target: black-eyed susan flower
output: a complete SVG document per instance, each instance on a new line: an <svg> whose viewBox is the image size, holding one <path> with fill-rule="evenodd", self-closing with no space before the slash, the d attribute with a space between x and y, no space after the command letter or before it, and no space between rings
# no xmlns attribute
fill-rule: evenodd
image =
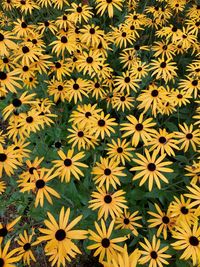
<svg viewBox="0 0 200 267"><path fill-rule="evenodd" d="M94 47L98 46L99 42L103 42L104 32L105 31L101 30L99 26L96 26L93 24L89 25L85 25L80 31L81 33L80 37L80 41L84 43L88 46Z"/></svg>
<svg viewBox="0 0 200 267"><path fill-rule="evenodd" d="M121 126L121 131L125 131L125 132L122 136L123 138L128 136L131 135L132 135L132 142L131 140L132 146L136 147L141 139L146 144L149 139L151 139L151 136L155 131L152 127L156 125L152 118L149 118L145 120L144 121L143 114L140 114L139 119L132 115L128 115L127 118L129 122L127 123L122 123Z"/></svg>
<svg viewBox="0 0 200 267"><path fill-rule="evenodd" d="M5 245L4 248L1 246L0 247L0 265L3 267L10 267L12 266L14 267L17 266L12 263L18 263L21 258L21 256L17 256L15 255L17 250L16 248L11 250L12 251L8 252L10 246L11 240L8 240Z"/></svg>
<svg viewBox="0 0 200 267"><path fill-rule="evenodd" d="M89 50L89 52L88 53L84 51L83 51L82 55L79 55L77 63L78 64L77 67L79 71L83 71L83 74L89 74L92 78L99 70L102 62L103 64L104 60L102 57L102 54L97 50Z"/></svg>
<svg viewBox="0 0 200 267"><path fill-rule="evenodd" d="M171 214L169 210L166 211L168 212L163 212L158 205L158 204L155 203L156 213L151 211L148 211L148 215L149 213L153 218L150 219L146 222L150 223L148 227L151 228L158 227L156 235L158 238L161 234L162 233L165 240L167 239L167 234L169 229L170 233L173 229L176 221L175 218L171 217Z"/></svg>
<svg viewBox="0 0 200 267"><path fill-rule="evenodd" d="M43 122L41 116L40 118L40 113L33 109L25 113L20 113L19 122L19 126L21 126L24 131L27 132L28 136L31 132L35 132L40 130L40 126L42 126Z"/></svg>
<svg viewBox="0 0 200 267"><path fill-rule="evenodd" d="M134 150L133 146L132 148L129 141L128 143L126 139L120 140L119 138L115 141L114 139L110 140L113 142L109 144L109 143L107 144L108 148L107 147L108 153L107 151L108 157L109 158L113 158L113 160L118 161L124 165L126 161L131 161L131 159L133 156L130 152Z"/></svg>
<svg viewBox="0 0 200 267"><path fill-rule="evenodd" d="M67 51L70 54L76 50L76 40L74 35L63 35L56 37L59 38L51 43L49 44L53 46L52 51L56 53L57 57L60 55L64 56L64 55Z"/></svg>
<svg viewBox="0 0 200 267"><path fill-rule="evenodd" d="M56 168L55 173L60 177L62 182L65 180L67 183L70 182L72 174L77 180L80 180L80 176L84 176L83 172L80 169L80 167L84 168L88 167L87 165L79 161L81 159L85 156L85 153L84 152L80 152L74 155L74 151L73 149L69 149L66 155L62 150L60 150L57 152L61 159L59 160L55 160L53 161L54 165L54 168Z"/></svg>
<svg viewBox="0 0 200 267"><path fill-rule="evenodd" d="M171 58L166 59L166 60L162 57L156 60L152 60L150 64L150 69L148 69L153 71L152 75L156 75L156 79L160 79L160 78L164 79L165 82L167 82L174 79L177 75L177 70L176 63L171 61Z"/></svg>
<svg viewBox="0 0 200 267"><path fill-rule="evenodd" d="M91 140L93 138L92 135L89 134L89 130L82 127L73 125L72 128L67 130L71 133L66 137L69 139L68 142L70 144L72 144L72 148L76 147L77 145L79 152L82 148L83 149L85 150L87 147L87 149L91 147L94 148L96 143L97 145L98 143L98 142L97 138L95 142Z"/></svg>
<svg viewBox="0 0 200 267"><path fill-rule="evenodd" d="M8 90L12 92L13 93L17 93L17 88L22 88L22 85L20 83L21 79L15 75L19 74L18 73L18 71L14 70L13 70L9 72L1 71L0 72L0 86L7 91Z"/></svg>
<svg viewBox="0 0 200 267"><path fill-rule="evenodd" d="M40 34L43 34L44 32L49 30L52 34L55 34L57 31L58 30L56 26L55 25L54 21L50 20L46 20L43 22L38 23L38 27L37 28Z"/></svg>
<svg viewBox="0 0 200 267"><path fill-rule="evenodd" d="M90 85L89 81L81 78L77 78L76 80L72 79L68 80L66 84L66 89L68 96L68 101L71 102L73 98L73 100L76 105L77 101L78 101L82 102L83 98L84 97L88 97L88 95L87 93L90 86Z"/></svg>
<svg viewBox="0 0 200 267"><path fill-rule="evenodd" d="M110 118L110 114L104 115L104 113L102 110L101 114L97 114L95 117L91 117L91 123L89 127L90 133L91 134L93 135L94 133L95 138L98 138L100 135L102 139L106 136L109 136L110 138L111 132L114 133L115 133L113 126L117 126L117 123L115 122L115 118Z"/></svg>
<svg viewBox="0 0 200 267"><path fill-rule="evenodd" d="M130 229L132 233L136 236L138 236L138 232L136 228L137 227L141 227L143 226L136 221L140 220L142 217L143 216L138 216L139 211L136 211L131 214L127 209L124 209L124 212L119 215L121 216L117 217L116 218L115 222L116 226L115 229Z"/></svg>
<svg viewBox="0 0 200 267"><path fill-rule="evenodd" d="M170 97L174 104L174 106L178 106L180 107L184 105L186 105L191 102L189 101L191 100L188 100L192 98L191 93L188 92L190 91L187 91L175 89L176 90L172 90L171 93Z"/></svg>
<svg viewBox="0 0 200 267"><path fill-rule="evenodd" d="M121 185L119 178L120 177L126 176L126 174L122 172L124 169L124 167L119 167L119 162L112 158L110 159L101 157L100 159L100 163L98 162L96 162L96 166L94 167L93 168L91 173L95 175L95 176L93 179L98 186L101 187L104 185L106 186L106 190L109 190L109 187L112 185L116 190L117 186L117 185Z"/></svg>
<svg viewBox="0 0 200 267"><path fill-rule="evenodd" d="M93 210L99 209L98 210L98 220L104 217L104 220L107 220L109 214L114 220L117 216L118 218L123 211L123 207L124 209L129 208L124 204L128 201L126 201L124 196L125 192L122 190L118 190L113 193L109 193L105 188L103 185L101 188L97 187L97 191L93 192L92 193L91 195L93 199L89 201L89 207Z"/></svg>
<svg viewBox="0 0 200 267"><path fill-rule="evenodd" d="M55 76L51 81L47 81L48 83L48 93L49 95L54 97L54 102L58 102L56 101L61 100L63 102L65 102L68 98L69 97L66 89L66 83L68 82L64 81L59 81L55 79Z"/></svg>
<svg viewBox="0 0 200 267"><path fill-rule="evenodd" d="M112 258L115 257L117 252L123 252L123 248L117 244L126 240L126 237L121 237L113 238L111 237L114 226L114 220L110 223L108 229L107 228L104 220L102 218L101 221L101 227L96 221L95 223L95 227L97 232L95 232L89 229L88 231L90 236L89 235L89 240L91 240L95 242L94 244L90 245L87 247L90 251L95 249L94 256L98 256L99 254L99 260L101 263L104 259L105 260L109 263L110 263Z"/></svg>
<svg viewBox="0 0 200 267"><path fill-rule="evenodd" d="M5 224L0 223L0 245L4 239L8 234L8 233L13 231L15 224L17 224L21 218L21 216L18 216L17 218L10 222Z"/></svg>
<svg viewBox="0 0 200 267"><path fill-rule="evenodd" d="M198 129L194 130L194 126L192 124L188 125L185 123L182 124L184 125L179 124L179 128L181 129L181 132L175 132L175 136L178 140L177 139L177 144L178 144L182 145L180 147L181 150L184 150L184 152L188 151L189 147L192 146L193 150L196 151L197 147L200 143L200 130Z"/></svg>
<svg viewBox="0 0 200 267"><path fill-rule="evenodd" d="M121 109L124 113L125 109L131 110L130 109L133 107L134 97L133 97L128 94L118 93L114 95L113 94L112 103L113 108L116 108L117 111Z"/></svg>
<svg viewBox="0 0 200 267"><path fill-rule="evenodd" d="M152 137L151 141L148 142L148 145L151 146L149 150L150 151L154 151L152 150L158 149L162 155L163 154L166 153L167 155L171 155L175 156L175 154L174 150L179 150L179 148L176 144L176 140L174 139L175 135L174 133L169 133L165 130L167 129L159 129L159 131L156 131L153 135L152 133Z"/></svg>
<svg viewBox="0 0 200 267"><path fill-rule="evenodd" d="M13 32L16 36L18 38L22 38L30 36L30 34L33 34L34 32L35 27L33 25L29 25L27 21L22 17L21 19L15 19L17 20L13 22L14 26L13 28Z"/></svg>
<svg viewBox="0 0 200 267"><path fill-rule="evenodd" d="M191 226L188 225L187 222L183 221L181 222L181 226L176 226L176 230L174 231L172 237L178 240L171 244L175 250L184 250L181 256L180 255L180 259L188 260L190 258L192 259L193 265L194 266L199 263L200 251L200 228L198 225L198 221L196 220L194 224Z"/></svg>
<svg viewBox="0 0 200 267"><path fill-rule="evenodd" d="M139 82L139 79L136 79L134 74L132 72L128 71L122 73L122 76L117 76L114 81L114 83L116 91L119 91L125 93L126 91L129 95L131 91L132 90L136 92L137 92L137 88L139 88L139 85L136 83Z"/></svg>
<svg viewBox="0 0 200 267"><path fill-rule="evenodd" d="M178 84L179 89L183 89L183 90L188 92L190 94L194 94L194 97L197 98L199 90L200 90L200 82L198 78L194 77L192 77L186 76L187 79L180 79L179 86Z"/></svg>
<svg viewBox="0 0 200 267"><path fill-rule="evenodd" d="M45 246L45 251L50 252L55 251L57 256L55 262L57 262L58 266L63 262L61 259L65 259L64 264L66 259L70 260L70 256L74 255L74 258L77 253L81 254L81 252L77 246L72 240L82 240L86 238L88 232L84 230L73 230L74 226L82 219L82 215L77 217L70 222L69 220L70 216L70 207L65 211L65 207L62 207L59 214L59 218L58 222L50 212L47 212L48 220L44 220L44 225L45 223L46 228L39 228L39 230L44 236L39 236L37 242L39 243L44 241L48 243Z"/></svg>
<svg viewBox="0 0 200 267"><path fill-rule="evenodd" d="M154 150L152 155L150 155L149 151L145 148L145 153L146 157L141 154L137 153L136 154L138 158L139 159L133 159L133 161L137 163L139 166L131 168L130 170L133 171L138 171L140 172L135 175L134 174L133 181L134 181L138 179L141 179L139 186L142 186L147 180L148 178L148 185L149 191L151 191L153 187L153 186L154 181L159 189L161 188L160 180L164 181L165 183L169 183L168 179L161 173L165 172L169 173L173 172L173 169L166 167L167 166L172 164L173 163L169 161L163 162L163 160L166 156L165 152L163 155L162 155L158 157L159 150Z"/></svg>
<svg viewBox="0 0 200 267"><path fill-rule="evenodd" d="M147 238L144 238L145 243L140 242L140 244L143 249L144 250L140 250L141 256L139 260L139 263L142 264L149 263L149 266L158 267L156 266L162 267L163 265L167 265L170 263L166 260L172 257L170 256L172 255L165 253L168 250L169 246L166 246L161 248L161 244L160 239L157 240L155 235L154 234L151 244Z"/></svg>
<svg viewBox="0 0 200 267"><path fill-rule="evenodd" d="M149 85L147 89L141 91L140 95L138 96L136 100L141 102L140 103L138 106L139 109L143 109L145 114L147 111L147 110L151 109L151 112L155 118L159 109L162 104L163 99L164 100L166 101L168 97L165 88L162 86L158 86L154 83L153 83Z"/></svg>
<svg viewBox="0 0 200 267"><path fill-rule="evenodd" d="M27 158L29 157L29 153L32 151L26 147L30 144L30 142L26 142L23 140L17 140L19 141L15 141L13 145L11 145L11 146L16 154L17 159L21 162L23 162L23 158Z"/></svg>
<svg viewBox="0 0 200 267"><path fill-rule="evenodd" d="M82 23L82 21L86 22L86 24L93 15L92 9L93 8L86 4L83 5L82 3L77 4L75 3L71 3L71 7L66 9L66 11L72 12L71 13L69 16L69 21L74 21L75 25L77 22Z"/></svg>
<svg viewBox="0 0 200 267"><path fill-rule="evenodd" d="M30 265L31 260L35 262L36 262L36 259L32 251L32 247L36 244L32 240L34 234L33 233L29 235L28 235L26 230L25 229L22 235L20 232L19 237L17 240L17 242L20 247L17 248L16 251L19 257L20 255L23 260L23 263L26 264Z"/></svg>
<svg viewBox="0 0 200 267"><path fill-rule="evenodd" d="M56 198L60 198L60 196L53 188L49 186L49 181L50 181L57 176L57 173L52 174L53 170L53 169L48 170L43 168L42 167L39 173L35 170L33 170L34 180L35 181L24 182L20 183L19 186L21 189L20 191L24 193L24 192L32 190L36 195L35 202L35 206L36 208L39 204L42 208L44 204L44 197L46 197L47 201L51 204L53 204L52 200L51 195L55 196Z"/></svg>
<svg viewBox="0 0 200 267"><path fill-rule="evenodd" d="M90 104L85 104L81 105L78 105L76 109L77 110L73 110L70 117L69 122L73 122L73 124L80 124L80 126L84 128L87 124L88 128L91 124L91 118L93 117L95 118L99 113L102 109L97 108L97 104L92 105Z"/></svg>
<svg viewBox="0 0 200 267"><path fill-rule="evenodd" d="M96 4L97 14L100 14L101 16L107 11L108 13L108 15L111 19L114 15L114 10L115 8L121 11L122 10L123 0L96 0Z"/></svg>
<svg viewBox="0 0 200 267"><path fill-rule="evenodd" d="M180 227L180 223L183 221L186 221L190 226L197 218L194 213L195 211L195 209L189 207L191 200L192 199L187 199L186 201L183 195L179 195L181 196L178 199L175 195L174 197L174 201L171 202L168 208L169 212L171 213L171 217L175 217L176 221L176 225L179 225Z"/></svg>
<svg viewBox="0 0 200 267"><path fill-rule="evenodd" d="M16 155L15 150L14 151L13 146L8 146L7 148L3 148L3 147L0 143L0 178L2 177L3 173L3 171L10 177L18 167L18 166L22 165L20 161L18 159L18 155Z"/></svg>
<svg viewBox="0 0 200 267"><path fill-rule="evenodd" d="M4 119L7 119L11 113L15 110L17 110L19 109L24 105L30 104L35 102L35 100L33 100L33 98L36 94L32 93L34 94L28 94L28 92L26 91L20 96L16 97L12 99L12 103L5 108L4 107L3 114Z"/></svg>

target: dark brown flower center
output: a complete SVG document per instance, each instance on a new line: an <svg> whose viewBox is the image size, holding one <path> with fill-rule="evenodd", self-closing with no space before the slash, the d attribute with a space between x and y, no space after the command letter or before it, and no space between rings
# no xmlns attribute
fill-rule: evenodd
<svg viewBox="0 0 200 267"><path fill-rule="evenodd" d="M95 34L95 29L93 28L91 28L89 32L91 33L89 34Z"/></svg>
<svg viewBox="0 0 200 267"><path fill-rule="evenodd" d="M178 99L182 99L183 97L183 95L182 94L178 94L177 97Z"/></svg>
<svg viewBox="0 0 200 267"><path fill-rule="evenodd" d="M4 72L0 71L0 80L6 80L7 76L8 75Z"/></svg>
<svg viewBox="0 0 200 267"><path fill-rule="evenodd" d="M23 248L26 252L27 251L31 249L31 244L30 243L25 243L27 244L24 244Z"/></svg>
<svg viewBox="0 0 200 267"><path fill-rule="evenodd" d="M168 224L170 221L169 217L165 216L162 217L162 221L164 224Z"/></svg>
<svg viewBox="0 0 200 267"><path fill-rule="evenodd" d="M152 90L151 94L153 97L157 97L158 95L158 90L154 89L156 90Z"/></svg>
<svg viewBox="0 0 200 267"><path fill-rule="evenodd" d="M162 62L160 65L161 68L165 68L166 66L166 62Z"/></svg>
<svg viewBox="0 0 200 267"><path fill-rule="evenodd" d="M21 106L22 103L20 99L14 98L16 99L13 99L12 103L14 107L18 107Z"/></svg>
<svg viewBox="0 0 200 267"><path fill-rule="evenodd" d="M32 123L33 121L33 117L32 116L28 116L26 119L27 124L28 123Z"/></svg>
<svg viewBox="0 0 200 267"><path fill-rule="evenodd" d="M64 160L64 165L68 167L72 165L72 160L67 158Z"/></svg>
<svg viewBox="0 0 200 267"><path fill-rule="evenodd" d="M159 139L159 141L161 144L165 144L167 140L166 139L164 136L161 136Z"/></svg>
<svg viewBox="0 0 200 267"><path fill-rule="evenodd" d="M3 63L5 63L5 64L9 62L9 59L7 58L3 58Z"/></svg>
<svg viewBox="0 0 200 267"><path fill-rule="evenodd" d="M30 169L29 167L29 173L32 174L33 174L33 171L37 169L35 167L31 167Z"/></svg>
<svg viewBox="0 0 200 267"><path fill-rule="evenodd" d="M104 202L108 204L112 202L112 197L110 195L106 195L104 198Z"/></svg>
<svg viewBox="0 0 200 267"><path fill-rule="evenodd" d="M189 243L193 246L198 246L199 245L199 241L197 237L193 236L192 235L189 239Z"/></svg>
<svg viewBox="0 0 200 267"><path fill-rule="evenodd" d="M48 27L50 25L48 21L45 21L44 23L45 27Z"/></svg>
<svg viewBox="0 0 200 267"><path fill-rule="evenodd" d="M105 121L102 119L101 119L98 121L98 125L101 127L105 126Z"/></svg>
<svg viewBox="0 0 200 267"><path fill-rule="evenodd" d="M64 36L61 37L61 42L63 43L67 43L68 41L68 39Z"/></svg>
<svg viewBox="0 0 200 267"><path fill-rule="evenodd" d="M142 131L143 129L143 125L141 123L137 123L139 124L136 124L135 129L138 131Z"/></svg>
<svg viewBox="0 0 200 267"><path fill-rule="evenodd" d="M0 153L0 162L5 162L7 158L7 155L3 153Z"/></svg>
<svg viewBox="0 0 200 267"><path fill-rule="evenodd" d="M186 133L186 138L190 140L193 138L193 134L192 133L188 133L187 135Z"/></svg>
<svg viewBox="0 0 200 267"><path fill-rule="evenodd" d="M111 170L108 168L107 167L104 171L104 173L107 177L108 176L111 174Z"/></svg>
<svg viewBox="0 0 200 267"><path fill-rule="evenodd" d="M123 80L127 83L131 82L130 81L130 77L127 77Z"/></svg>
<svg viewBox="0 0 200 267"><path fill-rule="evenodd" d="M6 227L4 227L0 229L0 237L5 237L7 235L8 231Z"/></svg>
<svg viewBox="0 0 200 267"><path fill-rule="evenodd" d="M185 207L183 207L185 206L181 207L181 213L185 215L188 214L189 210Z"/></svg>
<svg viewBox="0 0 200 267"><path fill-rule="evenodd" d="M199 81L196 80L192 81L192 85L195 86L199 85L198 84L198 82Z"/></svg>
<svg viewBox="0 0 200 267"><path fill-rule="evenodd" d="M24 22L22 22L21 25L22 28L27 28L27 24Z"/></svg>
<svg viewBox="0 0 200 267"><path fill-rule="evenodd" d="M0 41L3 41L4 39L4 35L0 33Z"/></svg>
<svg viewBox="0 0 200 267"><path fill-rule="evenodd" d="M123 32L122 35L122 37L126 37L127 33L126 35L126 32Z"/></svg>
<svg viewBox="0 0 200 267"><path fill-rule="evenodd" d="M152 259L156 259L158 256L156 251L152 251L150 254L150 255Z"/></svg>
<svg viewBox="0 0 200 267"><path fill-rule="evenodd" d="M90 112L86 112L85 115L86 118L89 118L92 114Z"/></svg>
<svg viewBox="0 0 200 267"><path fill-rule="evenodd" d="M58 85L57 89L59 90L57 91L62 91L63 90L63 86L62 85Z"/></svg>
<svg viewBox="0 0 200 267"><path fill-rule="evenodd" d="M22 68L24 72L26 72L30 69L29 68L28 66L23 66L23 68Z"/></svg>
<svg viewBox="0 0 200 267"><path fill-rule="evenodd" d="M77 7L77 12L80 13L82 12L82 7Z"/></svg>
<svg viewBox="0 0 200 267"><path fill-rule="evenodd" d="M79 88L79 86L76 82L73 86L74 91L75 90L78 90Z"/></svg>
<svg viewBox="0 0 200 267"><path fill-rule="evenodd" d="M60 148L62 145L62 143L58 141L57 142L56 141L54 145L56 148Z"/></svg>
<svg viewBox="0 0 200 267"><path fill-rule="evenodd" d="M108 248L110 245L110 240L107 238L103 238L101 242L101 243L104 248Z"/></svg>
<svg viewBox="0 0 200 267"><path fill-rule="evenodd" d="M78 133L78 137L83 137L84 136L84 132L83 131L79 131Z"/></svg>
<svg viewBox="0 0 200 267"><path fill-rule="evenodd" d="M127 218L123 218L125 219L123 221L125 225L128 225L130 222L131 221Z"/></svg>
<svg viewBox="0 0 200 267"><path fill-rule="evenodd" d="M55 62L55 67L58 68L56 69L61 68L61 64L59 62Z"/></svg>
<svg viewBox="0 0 200 267"><path fill-rule="evenodd" d="M22 48L22 52L25 54L29 52L30 51L28 47L27 46L23 46Z"/></svg>
<svg viewBox="0 0 200 267"><path fill-rule="evenodd" d="M45 181L41 179L39 179L36 181L36 185L37 189L41 189L45 187Z"/></svg>
<svg viewBox="0 0 200 267"><path fill-rule="evenodd" d="M117 150L118 153L122 153L123 152L123 148L122 147L118 147Z"/></svg>
<svg viewBox="0 0 200 267"><path fill-rule="evenodd" d="M0 258L0 267L3 267L4 265L4 259L2 258Z"/></svg>
<svg viewBox="0 0 200 267"><path fill-rule="evenodd" d="M59 241L61 241L65 239L66 237L66 232L62 229L58 229L60 230L57 230L55 234L55 238Z"/></svg>
<svg viewBox="0 0 200 267"><path fill-rule="evenodd" d="M87 63L91 64L93 62L93 58L89 56L88 56L86 60Z"/></svg>
<svg viewBox="0 0 200 267"><path fill-rule="evenodd" d="M149 171L155 171L156 169L156 165L153 163L149 163L147 167Z"/></svg>

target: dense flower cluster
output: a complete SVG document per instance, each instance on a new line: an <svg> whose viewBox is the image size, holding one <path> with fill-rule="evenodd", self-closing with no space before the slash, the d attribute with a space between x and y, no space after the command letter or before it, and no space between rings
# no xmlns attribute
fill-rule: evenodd
<svg viewBox="0 0 200 267"><path fill-rule="evenodd" d="M1 201L0 238L0 267L23 266L35 266L37 260L42 267L42 257L47 258L51 266L71 266L71 261L80 261L76 266L81 266L81 254L87 255L89 259L85 266L122 267L133 267L140 266L161 267L165 265L181 266L183 260L191 266L200 266L200 227L199 223L200 211L200 106L200 59L199 28L200 6L193 0L152 0L148 1L130 0L90 0L78 1L56 0L2 0L0 15L0 192Z"/></svg>

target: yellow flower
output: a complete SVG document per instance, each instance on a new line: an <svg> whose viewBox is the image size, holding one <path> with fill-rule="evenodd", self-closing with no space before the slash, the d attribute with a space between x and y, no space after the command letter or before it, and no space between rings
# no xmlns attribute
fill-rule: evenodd
<svg viewBox="0 0 200 267"><path fill-rule="evenodd" d="M56 261L58 267L62 263L65 267L65 260L71 261L70 256L75 258L77 253L81 254L81 252L77 246L72 240L81 240L85 239L88 232L84 230L73 230L73 227L82 219L82 215L79 216L70 222L69 223L70 211L70 207L66 211L63 206L60 211L58 223L50 212L47 213L49 220L45 220L44 223L47 228L48 229L40 228L39 227L39 231L45 235L38 237L37 243L44 241L48 243L45 246L45 253L48 255L53 255L50 260L54 259L54 264Z"/></svg>
<svg viewBox="0 0 200 267"><path fill-rule="evenodd" d="M140 250L141 254L141 258L139 260L139 264L142 264L149 263L149 266L153 266L155 267L160 266L158 267L163 267L163 263L164 265L168 265L169 263L166 259L172 258L171 257L171 255L165 253L169 246L167 246L160 248L161 244L160 239L157 240L154 234L152 241L152 243L149 242L147 238L144 238L145 243L139 242L142 247L145 250Z"/></svg>
<svg viewBox="0 0 200 267"><path fill-rule="evenodd" d="M114 224L114 219L109 226L107 230L106 225L103 219L101 219L101 227L99 226L97 222L95 222L95 226L97 233L91 230L88 230L89 234L90 234L89 239L95 242L94 244L88 246L87 249L91 250L95 249L94 256L94 257L99 255L99 260L101 263L104 259L105 260L109 263L111 263L112 258L115 257L117 252L123 252L123 248L120 246L115 243L117 243L122 242L126 240L126 237L111 238L111 235L113 230Z"/></svg>
<svg viewBox="0 0 200 267"><path fill-rule="evenodd" d="M103 185L101 188L97 187L97 192L92 192L91 196L92 196L93 199L88 202L90 203L89 207L93 210L99 209L98 214L98 220L102 218L104 215L104 220L107 220L108 216L111 215L112 219L116 219L114 218L121 216L119 215L123 212L122 208L127 209L125 208L129 208L123 203L126 203L125 197L123 195L126 193L122 190L119 190L112 193L107 192L107 191Z"/></svg>
<svg viewBox="0 0 200 267"><path fill-rule="evenodd" d="M141 154L137 153L136 154L139 159L133 159L133 161L137 163L139 166L131 168L130 170L133 171L139 171L139 173L135 175L134 174L133 181L134 181L138 179L141 179L139 186L142 186L147 180L148 178L148 185L149 191L151 191L153 187L153 185L154 181L159 189L161 188L160 180L164 181L165 183L169 183L168 179L161 173L164 172L170 173L173 172L173 169L165 167L172 164L173 163L168 161L166 162L162 162L163 160L166 156L166 154L161 155L158 159L157 157L159 152L158 150L154 150L152 156L146 148L145 151L146 157Z"/></svg>
<svg viewBox="0 0 200 267"><path fill-rule="evenodd" d="M107 11L110 18L112 18L114 14L114 8L115 8L121 11L122 10L123 0L96 0L94 1L98 4L96 5L97 13L98 15L100 12L101 17L105 12L106 11Z"/></svg>
<svg viewBox="0 0 200 267"><path fill-rule="evenodd" d="M61 159L59 160L55 160L53 161L55 169L56 167L55 173L60 177L62 182L63 182L64 178L67 183L70 182L71 177L72 175L78 180L80 180L80 176L84 176L83 172L81 171L79 167L83 167L84 168L88 167L87 165L80 162L78 161L81 159L85 156L84 152L80 152L76 154L73 157L74 151L73 149L69 149L66 155L62 150L60 150L57 152Z"/></svg>
<svg viewBox="0 0 200 267"><path fill-rule="evenodd" d="M49 181L56 177L57 175L57 173L52 174L53 170L53 169L48 170L43 168L42 167L39 173L35 170L33 170L33 174L35 179L31 182L32 181L26 182L26 181L19 184L19 187L22 187L21 192L24 192L32 190L36 195L35 203L35 207L37 207L39 203L42 208L44 204L44 196L46 197L48 202L51 204L53 204L50 194L58 198L60 198L60 195L53 189L48 185Z"/></svg>

